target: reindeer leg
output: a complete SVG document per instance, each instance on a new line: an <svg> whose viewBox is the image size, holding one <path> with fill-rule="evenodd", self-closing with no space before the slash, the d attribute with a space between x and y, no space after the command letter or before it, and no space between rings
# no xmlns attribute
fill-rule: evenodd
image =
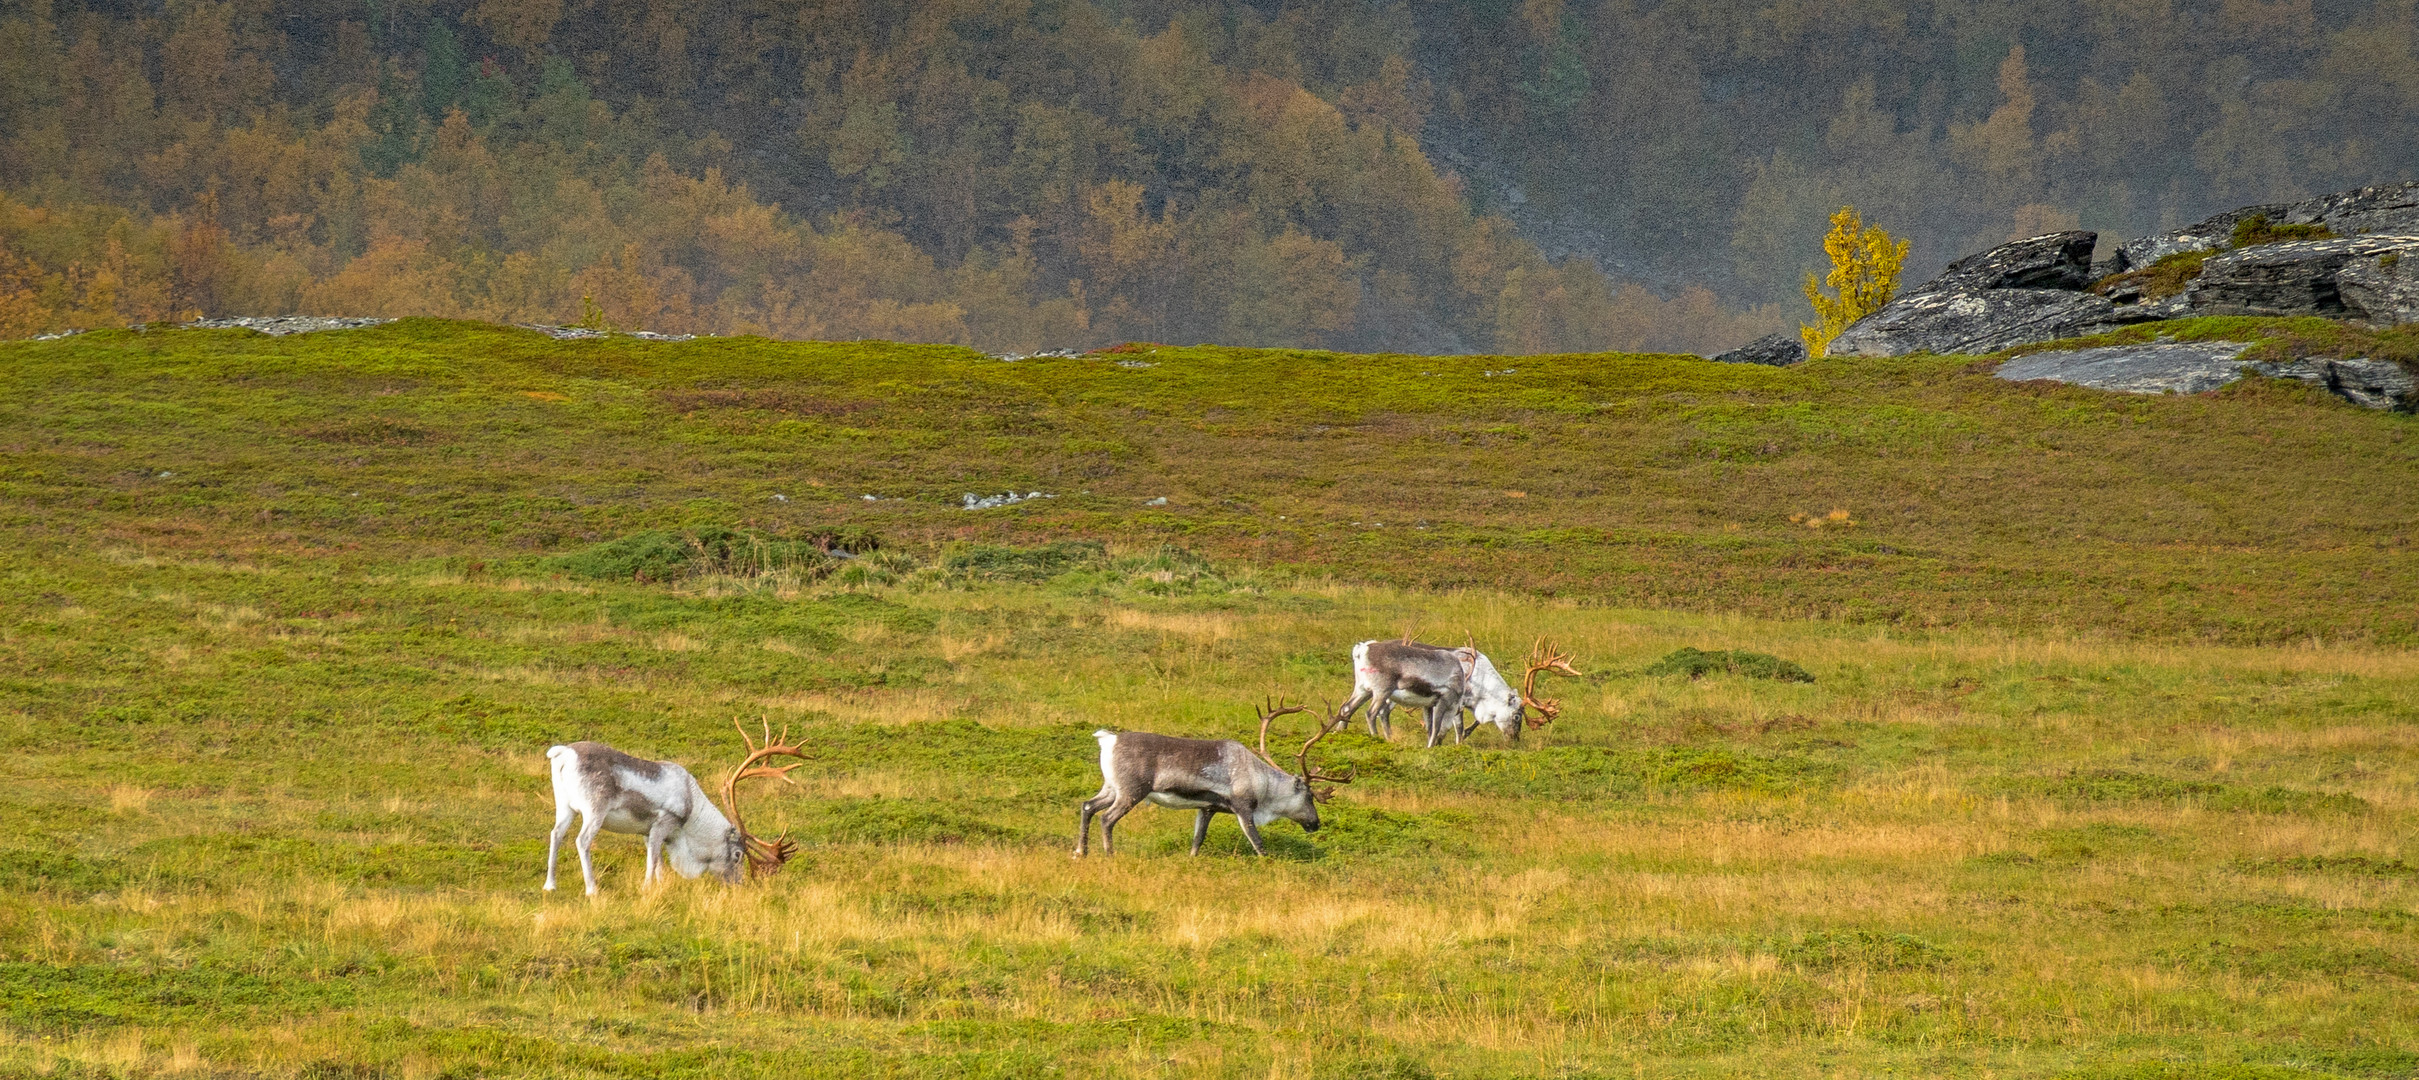
<svg viewBox="0 0 2419 1080"><path fill-rule="evenodd" d="M1190 854L1197 857L1205 840L1213 817L1217 811L1209 808L1203 808L1197 814Z"/></svg>
<svg viewBox="0 0 2419 1080"><path fill-rule="evenodd" d="M1390 693L1381 693L1376 695L1367 720L1368 733L1373 737L1380 737L1390 742L1392 737L1391 730L1391 714L1394 704ZM1382 723L1385 731L1381 737L1379 729Z"/></svg>
<svg viewBox="0 0 2419 1080"><path fill-rule="evenodd" d="M1115 787L1105 785L1102 790L1079 806L1079 834L1074 853L1077 858L1088 855L1088 844L1092 820L1097 813L1113 804Z"/></svg>
<svg viewBox="0 0 2419 1080"><path fill-rule="evenodd" d="M1244 835L1257 856L1265 857L1266 851L1257 827L1254 822L1252 813L1248 808L1238 807L1235 812Z"/></svg>
<svg viewBox="0 0 2419 1080"><path fill-rule="evenodd" d="M1102 832L1105 854L1114 856L1114 845L1113 832L1119 822L1139 803L1139 799L1126 799L1121 791L1115 804L1106 810L1102 818Z"/></svg>
<svg viewBox="0 0 2419 1080"><path fill-rule="evenodd" d="M574 811L567 805L558 805L555 823L549 837L547 869L544 890L550 892L556 890L556 870L560 843L570 829Z"/></svg>
<svg viewBox="0 0 2419 1080"><path fill-rule="evenodd" d="M684 822L667 814L659 814L649 831L646 845L647 867L643 883L651 885L660 879L667 880L671 876L663 854L663 848L670 837L679 831Z"/></svg>
<svg viewBox="0 0 2419 1080"><path fill-rule="evenodd" d="M1332 727L1339 730L1347 726L1354 713L1360 709L1364 703L1369 701L1371 696L1368 690L1356 686L1354 694L1349 697L1332 721ZM1372 704L1373 716L1370 726L1371 735L1375 735L1374 706Z"/></svg>
<svg viewBox="0 0 2419 1080"><path fill-rule="evenodd" d="M579 857L585 884L585 895L594 896L599 892L593 865L592 847L596 837L601 830L603 821L601 813L591 811L582 813L582 827L575 841L575 849Z"/></svg>

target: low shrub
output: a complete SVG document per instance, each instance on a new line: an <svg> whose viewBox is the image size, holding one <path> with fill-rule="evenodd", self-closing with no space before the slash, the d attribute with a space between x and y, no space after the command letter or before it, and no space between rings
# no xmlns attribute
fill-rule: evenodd
<svg viewBox="0 0 2419 1080"><path fill-rule="evenodd" d="M2046 793L2054 797L2079 801L2106 802L2200 799L2209 810L2279 814L2360 813L2370 808L2368 802L2353 794L2309 791L2276 786L2255 789L2208 781L2185 780L2132 771L2103 769L2078 772L2046 782Z"/></svg>
<svg viewBox="0 0 2419 1080"><path fill-rule="evenodd" d="M1811 683L1815 681L1814 676L1797 664L1771 655L1742 650L1703 651L1690 647L1684 647L1667 655L1644 671L1648 675L1686 675L1693 679L1716 673L1731 674L1772 680Z"/></svg>
<svg viewBox="0 0 2419 1080"><path fill-rule="evenodd" d="M2357 876L2386 877L2419 877L2419 867L2399 859L2373 859L2367 856L2351 855L2347 856L2294 856L2277 858L2237 860L2236 867L2246 872L2299 873L2336 873Z"/></svg>
<svg viewBox="0 0 2419 1080"><path fill-rule="evenodd" d="M879 547L878 537L861 529L822 530L801 536L778 538L717 525L684 530L643 530L549 560L552 567L572 576L598 580L667 581L712 574L751 576L792 569L826 570L834 552L871 552Z"/></svg>
<svg viewBox="0 0 2419 1080"><path fill-rule="evenodd" d="M1037 547L971 545L951 549L943 554L939 567L953 577L1039 583L1075 570L1096 568L1108 562L1107 546L1099 541L1058 541Z"/></svg>
<svg viewBox="0 0 2419 1080"><path fill-rule="evenodd" d="M2171 254L2154 261L2150 266L2109 276L2092 285L2090 291L2105 296L2135 295L2141 302L2161 301L2181 294L2190 282L2201 275L2205 261L2216 253L2208 251L2191 251Z"/></svg>
<svg viewBox="0 0 2419 1080"><path fill-rule="evenodd" d="M2238 248L2281 242L2335 238L2336 234L2322 224L2288 224L2271 222L2265 215L2253 214L2237 222L2231 234L2231 247Z"/></svg>
<svg viewBox="0 0 2419 1080"><path fill-rule="evenodd" d="M1811 932L1793 941L1776 943L1774 953L1782 962L1816 972L1855 968L1880 971L1911 971L1940 970L1951 965L1953 958L1945 949L1912 935L1861 930Z"/></svg>

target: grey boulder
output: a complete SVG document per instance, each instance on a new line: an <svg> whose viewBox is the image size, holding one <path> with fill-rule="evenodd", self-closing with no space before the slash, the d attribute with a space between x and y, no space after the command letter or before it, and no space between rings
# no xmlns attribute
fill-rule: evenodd
<svg viewBox="0 0 2419 1080"><path fill-rule="evenodd" d="M1998 378L2011 381L2048 380L2106 390L2136 393L2198 393L2216 389L2240 378L2243 365L2238 358L2249 346L2242 342L2158 343L2037 352L2010 359L1994 372Z"/></svg>
<svg viewBox="0 0 2419 1080"><path fill-rule="evenodd" d="M2352 312L2338 286L2338 275L2357 262L2374 267L2381 259L2419 256L2419 236L2360 236L2322 240L2288 241L2251 246L2211 257L2185 291L2186 304L2195 315L2302 315L2343 316ZM2381 304L2391 307L2391 298L2379 297Z"/></svg>
<svg viewBox="0 0 2419 1080"><path fill-rule="evenodd" d="M1977 289L2044 289L2083 290L2092 282L2092 255L2097 242L2097 232L2071 231L2043 235L2013 242L1967 257L1949 265L1938 277L1923 287L1927 290L1943 290L1958 287Z"/></svg>
<svg viewBox="0 0 2419 1080"><path fill-rule="evenodd" d="M2247 373L2311 383L2366 408L2407 412L2419 403L2419 380L2397 363L2378 359L2307 357L2283 361L2241 361L2247 342L2160 342L2038 352L2008 360L1995 371L1996 378L2013 381L2047 380L2112 391L2147 394L2207 392L2236 381Z"/></svg>
<svg viewBox="0 0 2419 1080"><path fill-rule="evenodd" d="M1826 355L1848 357L1885 357L1918 353L1986 353L2018 345L2100 333L2136 319L2125 316L2106 298L2083 292L2033 288L1987 289L1960 288L1936 289L1928 284L1923 291L1903 296L1847 328L1829 344Z"/></svg>
<svg viewBox="0 0 2419 1080"><path fill-rule="evenodd" d="M2371 258L2357 258L2347 262L2337 274L2336 281L2342 301L2347 310L2377 325L2395 325L2419 322L2419 259L2396 251Z"/></svg>
<svg viewBox="0 0 2419 1080"><path fill-rule="evenodd" d="M1755 340L1739 348L1711 357L1715 362L1756 364L1771 366L1788 366L1808 360L1808 351L1799 335L1792 333L1775 333Z"/></svg>

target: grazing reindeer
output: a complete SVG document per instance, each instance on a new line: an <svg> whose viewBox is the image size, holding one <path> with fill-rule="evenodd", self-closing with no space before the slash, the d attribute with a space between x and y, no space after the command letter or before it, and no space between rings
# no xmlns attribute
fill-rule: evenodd
<svg viewBox="0 0 2419 1080"><path fill-rule="evenodd" d="M1459 743L1482 724L1493 724L1508 740L1518 743L1523 729L1524 707L1537 709L1545 719L1530 719L1529 726L1542 726L1560 714L1559 704L1538 701L1531 693L1537 671L1550 670L1578 676L1567 655L1554 653L1542 644L1532 651L1530 667L1521 690L1515 691L1489 658L1470 645L1458 649L1405 641L1366 641L1353 647L1354 693L1327 723L1340 728L1366 703L1369 708L1367 723L1369 734L1391 739L1391 712L1396 703L1425 709L1426 747L1438 745L1449 728ZM1466 727L1459 722L1466 709L1474 720Z"/></svg>
<svg viewBox="0 0 2419 1080"><path fill-rule="evenodd" d="M1257 755L1238 741L1189 739L1142 732L1095 731L1104 783L1101 791L1079 807L1079 835L1074 855L1086 856L1093 815L1103 813L1102 834L1106 853L1114 854L1113 831L1120 820L1143 800L1169 807L1198 810L1190 853L1198 856L1212 817L1219 812L1234 814L1256 855L1266 855L1258 829L1280 818L1294 820L1310 833L1321 827L1315 803L1332 792L1312 787L1314 782L1349 783L1353 774L1329 775L1314 771L1307 760L1311 748L1329 732L1325 724L1300 750L1298 775L1275 764L1267 749L1268 726L1276 717L1305 711L1303 707L1277 704L1260 713L1260 751Z"/></svg>
<svg viewBox="0 0 2419 1080"><path fill-rule="evenodd" d="M796 849L786 836L769 842L745 831L735 793L741 780L770 777L794 784L787 773L805 763L803 752L788 740L787 728L776 741L767 729L762 747L739 730L750 752L722 787L728 817L711 802L697 779L678 763L643 760L589 740L548 749L557 819L550 835L545 891L555 890L559 846L576 811L583 821L575 842L588 896L598 892L591 847L600 830L646 836L646 868L642 884L652 884L666 865L686 879L708 872L736 885L744 872L776 872ZM758 763L777 755L800 758L797 763L776 767Z"/></svg>

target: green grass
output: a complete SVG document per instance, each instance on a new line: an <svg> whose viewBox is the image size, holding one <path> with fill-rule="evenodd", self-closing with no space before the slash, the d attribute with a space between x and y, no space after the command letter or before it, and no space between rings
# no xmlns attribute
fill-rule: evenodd
<svg viewBox="0 0 2419 1080"><path fill-rule="evenodd" d="M2296 385L2246 384L2209 397L2163 399L1997 382L1957 359L1835 360L1780 369L1662 357L1419 358L1165 347L1114 356L1002 362L948 346L782 344L753 340L559 342L528 331L412 319L366 331L269 339L242 331L114 333L0 346L0 521L39 546L280 564L295 560L356 564L563 555L646 530L729 529L792 541L852 529L919 546L1101 540L1135 548L1163 543L1280 572L1415 588L1500 588L1614 604L1929 627L1961 626L2238 642L2419 640L2419 562L2407 558L2419 505L2419 446L2408 418L2367 413ZM2185 337L2325 333L2322 320L2211 319L2159 325ZM958 510L961 495L1013 490L1058 496L982 512Z"/></svg>
<svg viewBox="0 0 2419 1080"><path fill-rule="evenodd" d="M575 343L449 323L276 341L217 333L112 334L0 348L0 598L0 1072L74 1076L895 1076L1444 1077L1735 1076L2414 1077L2414 789L2419 780L2419 668L2408 643L2408 424L2271 385L2176 401L2004 385L1942 360L1741 370L1665 358L1374 358L1196 349L1011 364L926 347ZM1490 730L1434 752L1345 732L1317 754L1358 768L1315 836L1279 823L1256 861L1229 820L1189 859L1189 814L1138 810L1114 859L1069 860L1075 804L1097 787L1094 727L1248 737L1252 702L1339 696L1352 642L1411 631L1515 656L1541 635L1576 654L1560 720L1511 748ZM758 792L749 819L802 844L783 874L736 890L699 880L643 894L633 837L600 841L604 897L541 893L548 743L590 737L718 777L738 757L733 718L802 732L801 788ZM1652 667L1681 648L1786 659L1814 682ZM1014 489L1060 498L966 513L958 495Z"/></svg>

